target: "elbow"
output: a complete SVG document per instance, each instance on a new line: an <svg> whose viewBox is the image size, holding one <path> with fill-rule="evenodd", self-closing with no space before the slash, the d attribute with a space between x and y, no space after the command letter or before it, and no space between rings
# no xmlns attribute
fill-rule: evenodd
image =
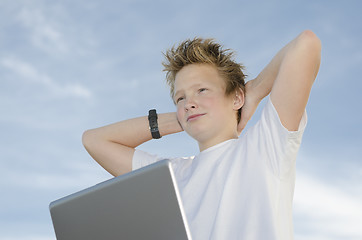
<svg viewBox="0 0 362 240"><path fill-rule="evenodd" d="M309 29L305 30L301 33L301 37L302 36L314 39L319 39L317 35L311 30L307 30Z"/></svg>
<svg viewBox="0 0 362 240"><path fill-rule="evenodd" d="M321 49L321 41L319 38L313 31L309 30L304 30L299 36L299 40L298 42L309 49L309 51L315 52L316 53L320 55Z"/></svg>
<svg viewBox="0 0 362 240"><path fill-rule="evenodd" d="M82 143L86 150L89 151L92 145L93 142L94 144L95 138L95 134L94 136L93 130L87 130L83 133L82 138Z"/></svg>
<svg viewBox="0 0 362 240"><path fill-rule="evenodd" d="M298 40L299 44L299 50L304 53L307 61L310 65L310 69L313 69L313 77L314 75L313 82L318 73L321 61L321 41L315 33L310 30L304 30L300 35Z"/></svg>

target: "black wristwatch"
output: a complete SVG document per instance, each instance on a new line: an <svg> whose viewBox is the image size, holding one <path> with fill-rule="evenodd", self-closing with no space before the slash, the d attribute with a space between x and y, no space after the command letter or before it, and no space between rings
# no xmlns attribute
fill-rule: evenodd
<svg viewBox="0 0 362 240"><path fill-rule="evenodd" d="M151 109L150 111L149 109L148 121L149 119L149 126L152 136L153 139L157 139L161 138L161 136L159 132L157 118L158 120L157 114L155 109Z"/></svg>

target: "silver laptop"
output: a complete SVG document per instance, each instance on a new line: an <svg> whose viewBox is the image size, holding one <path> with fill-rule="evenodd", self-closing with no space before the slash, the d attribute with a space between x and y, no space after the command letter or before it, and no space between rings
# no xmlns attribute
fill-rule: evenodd
<svg viewBox="0 0 362 240"><path fill-rule="evenodd" d="M174 175L171 167L171 163L167 160L163 160L132 172L111 179L81 191L52 202L49 207L57 240L117 240L121 239L132 240L152 239L161 240L182 240L191 239L191 236L183 209Z"/></svg>

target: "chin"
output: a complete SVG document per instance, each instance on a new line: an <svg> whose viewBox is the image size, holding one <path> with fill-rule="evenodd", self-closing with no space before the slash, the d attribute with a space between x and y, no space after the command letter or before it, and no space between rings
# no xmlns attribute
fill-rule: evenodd
<svg viewBox="0 0 362 240"><path fill-rule="evenodd" d="M206 130L204 131L200 131L196 132L196 131L191 132L187 132L187 134L197 141L199 143L200 143L204 142L212 137L211 135L211 131L210 130Z"/></svg>

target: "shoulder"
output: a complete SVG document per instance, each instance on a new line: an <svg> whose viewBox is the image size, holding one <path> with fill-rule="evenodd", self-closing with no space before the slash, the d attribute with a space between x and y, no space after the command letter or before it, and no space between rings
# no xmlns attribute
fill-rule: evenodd
<svg viewBox="0 0 362 240"><path fill-rule="evenodd" d="M136 149L134 153L133 159L132 162L132 170L135 170L142 167L149 165L158 161L164 160L168 160L171 162L173 169L175 169L184 168L188 163L192 162L192 161L194 157L162 157L156 154L152 154L138 149Z"/></svg>
<svg viewBox="0 0 362 240"><path fill-rule="evenodd" d="M307 113L305 109L300 121L298 125L298 129L295 131L290 131L283 125L279 115L273 103L272 98L268 97L263 108L259 119L254 126L251 127L244 133L245 137L250 137L254 135L259 135L263 132L266 134L272 134L281 137L290 138L294 138L302 135L306 127L307 123Z"/></svg>
<svg viewBox="0 0 362 240"><path fill-rule="evenodd" d="M272 100L268 98L262 111L261 116L257 123L247 131L242 141L246 142L245 154L247 158L256 159L260 159L260 162L265 164L275 174L280 177L288 175L294 164L301 142L302 138L307 122L307 115L305 111L299 123L299 128L295 131L290 131L285 127L284 127L274 106Z"/></svg>
<svg viewBox="0 0 362 240"><path fill-rule="evenodd" d="M147 152L137 149L135 149L135 150L132 161L132 170L135 170L149 165L158 161L162 160L164 159L155 154L151 154Z"/></svg>
<svg viewBox="0 0 362 240"><path fill-rule="evenodd" d="M274 106L272 101L269 97L266 101L259 120L257 121L255 125L246 130L246 131L239 139L239 147L248 153L255 152L255 154L265 154L269 156L274 156L275 158L279 158L283 156L288 152L299 147L307 122L307 115L305 111L299 123L299 127L297 131L290 131L285 127L284 127Z"/></svg>
<svg viewBox="0 0 362 240"><path fill-rule="evenodd" d="M280 134L278 135L284 136L287 138L292 138L301 137L304 132L305 129L307 124L307 113L305 109L304 110L302 116L297 125L298 126L296 130L295 131L291 131L287 129L287 127L283 125L281 118L274 104L273 105L273 100L269 97L263 110L263 112L260 120L262 121L263 125L268 128L273 128Z"/></svg>

